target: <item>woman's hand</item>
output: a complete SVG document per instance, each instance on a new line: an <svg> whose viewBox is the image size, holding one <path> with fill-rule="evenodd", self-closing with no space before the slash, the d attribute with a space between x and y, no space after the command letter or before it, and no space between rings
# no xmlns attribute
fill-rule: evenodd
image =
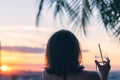
<svg viewBox="0 0 120 80"><path fill-rule="evenodd" d="M95 61L96 65L97 65L101 75L102 79L103 80L107 80L109 72L111 67L110 64L110 60L108 58L106 62L105 60L102 66L96 59Z"/></svg>

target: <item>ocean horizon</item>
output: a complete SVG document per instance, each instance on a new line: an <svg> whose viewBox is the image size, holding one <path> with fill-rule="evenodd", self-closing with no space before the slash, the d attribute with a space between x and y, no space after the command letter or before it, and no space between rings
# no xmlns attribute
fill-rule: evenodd
<svg viewBox="0 0 120 80"><path fill-rule="evenodd" d="M120 71L110 71L109 75L108 80L120 80Z"/></svg>
<svg viewBox="0 0 120 80"><path fill-rule="evenodd" d="M20 80L31 80L32 77L32 80L42 80L42 73L43 75L42 71L38 72L34 71L36 72L32 71L20 71L20 72L12 74L11 76L5 76L5 75L2 77L0 77L0 80L8 80L12 80L12 77L15 76L16 76L16 79L15 80L19 79L20 78L22 79ZM120 71L110 71L108 78L108 80L120 80ZM27 79L25 77L26 76L30 79ZM3 79L3 78L4 78L5 79ZM24 79L24 78L25 78L25 79Z"/></svg>

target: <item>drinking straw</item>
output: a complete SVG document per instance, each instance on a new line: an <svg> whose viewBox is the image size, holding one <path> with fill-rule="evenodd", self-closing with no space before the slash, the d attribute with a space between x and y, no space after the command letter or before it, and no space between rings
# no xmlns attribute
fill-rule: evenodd
<svg viewBox="0 0 120 80"><path fill-rule="evenodd" d="M100 44L98 44L99 49L101 57L101 58L104 65L104 62L102 52Z"/></svg>

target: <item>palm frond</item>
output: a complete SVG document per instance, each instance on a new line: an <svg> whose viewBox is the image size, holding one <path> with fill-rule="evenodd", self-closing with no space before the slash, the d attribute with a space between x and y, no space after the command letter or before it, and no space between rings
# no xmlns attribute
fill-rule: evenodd
<svg viewBox="0 0 120 80"><path fill-rule="evenodd" d="M64 0L56 0L56 4L54 13L54 17L58 16L56 15L59 14L63 14L63 10L62 9L64 6Z"/></svg>
<svg viewBox="0 0 120 80"><path fill-rule="evenodd" d="M85 34L86 34L86 27L89 23L91 18L94 13L93 11L95 7L99 12L99 17L104 24L104 26L108 32L109 31L112 32L115 37L116 37L120 36L120 8L119 10L120 6L120 1L118 0L69 0L71 1L67 0L49 0L45 2L48 2L48 5L49 3L51 8L54 4L55 9L54 13L54 17L55 17L59 14L60 15L64 15L63 11L64 12L66 12L70 21L70 23L74 25L74 27L78 27L76 28L73 29L82 28ZM44 0L40 0L39 10L37 16L36 21L36 25L38 25L39 21L39 16L41 15L41 11L45 1Z"/></svg>
<svg viewBox="0 0 120 80"><path fill-rule="evenodd" d="M84 0L82 3L80 8L79 9L79 13L78 11L79 14L78 15L74 17L75 18L71 20L75 20L71 22L74 22L74 26L82 28L84 32L85 35L86 33L86 29L87 23L88 25L92 14L92 10L88 1L89 0ZM83 5L83 6L82 7L82 5ZM79 17L78 18L78 16L79 16Z"/></svg>
<svg viewBox="0 0 120 80"><path fill-rule="evenodd" d="M80 0L74 0L69 3L71 4L67 4L67 9L66 9L68 14L69 20L70 18L70 23L74 21L76 18L77 17L79 16L79 12L80 8L81 4L80 6L81 2Z"/></svg>
<svg viewBox="0 0 120 80"><path fill-rule="evenodd" d="M120 25L119 23L120 21L120 8L119 10L120 6L120 1L118 0L96 0L97 2L97 8L98 8L100 12L99 12L103 21L104 24L106 28L106 30L110 29L110 32L111 30L114 36L115 34L116 38L119 34L120 36L119 30L120 32L120 27L119 29Z"/></svg>
<svg viewBox="0 0 120 80"><path fill-rule="evenodd" d="M40 25L39 24L39 16L40 18L42 7L43 9L44 0L40 0L40 2L38 12L36 18L36 26Z"/></svg>

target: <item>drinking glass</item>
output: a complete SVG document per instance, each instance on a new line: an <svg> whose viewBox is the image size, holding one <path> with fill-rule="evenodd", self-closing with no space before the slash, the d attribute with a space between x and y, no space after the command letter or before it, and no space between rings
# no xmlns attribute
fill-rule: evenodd
<svg viewBox="0 0 120 80"><path fill-rule="evenodd" d="M99 65L104 65L104 61L107 61L108 57L109 59L107 52L106 54L103 50L102 55L98 52L95 54L95 60L96 60L101 64ZM97 64L96 66L96 71L98 71Z"/></svg>

